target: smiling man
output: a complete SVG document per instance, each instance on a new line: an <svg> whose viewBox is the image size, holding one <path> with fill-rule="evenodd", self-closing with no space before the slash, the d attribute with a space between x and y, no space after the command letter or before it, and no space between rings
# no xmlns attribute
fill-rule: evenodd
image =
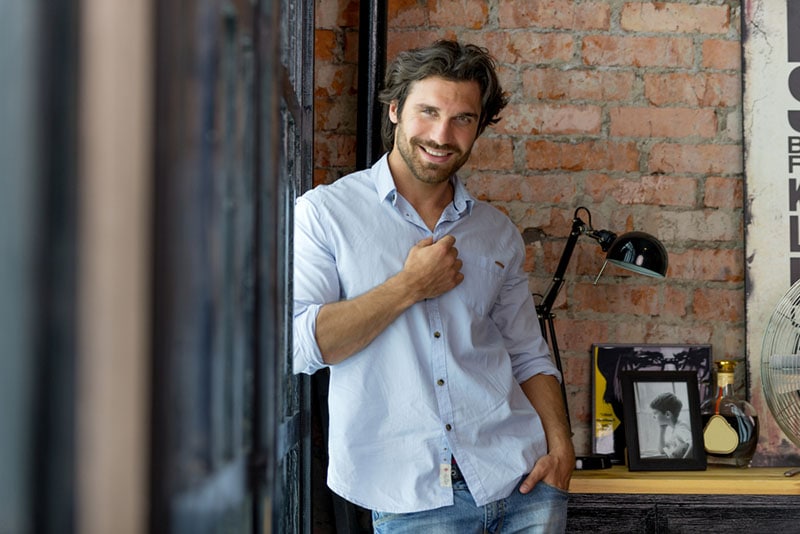
<svg viewBox="0 0 800 534"><path fill-rule="evenodd" d="M294 315L294 371L308 373L330 367L329 487L343 497L373 511L373 527L376 533L417 533L541 532L564 532L568 486L574 464L574 453L559 386L560 377L542 337L523 266L525 254L520 232L503 213L470 195L455 174L469 158L475 139L496 121L508 101L497 79L494 61L484 48L441 40L429 47L402 52L389 67L380 97L384 107L383 140L389 152L372 167L310 191L298 199L295 212Z"/></svg>

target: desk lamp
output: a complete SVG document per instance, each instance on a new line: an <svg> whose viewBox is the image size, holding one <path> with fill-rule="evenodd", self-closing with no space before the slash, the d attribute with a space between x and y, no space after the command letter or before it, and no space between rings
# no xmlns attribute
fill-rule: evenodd
<svg viewBox="0 0 800 534"><path fill-rule="evenodd" d="M595 285L608 263L610 263L643 275L661 279L665 278L668 265L668 256L665 248L661 242L650 234L635 231L619 235L607 230L593 230L591 222L591 214L586 207L578 207L574 213L571 230L548 291L544 295L541 302L536 307L542 333L545 339L550 345L557 368L562 374L561 389L568 422L570 426L566 389L562 366L551 309L564 282L564 276L579 236L585 235L595 240L607 255L600 272L595 279ZM576 463L577 469L585 469L610 467L610 461L599 454L590 456L579 456ZM581 211L585 212L588 224L578 216Z"/></svg>

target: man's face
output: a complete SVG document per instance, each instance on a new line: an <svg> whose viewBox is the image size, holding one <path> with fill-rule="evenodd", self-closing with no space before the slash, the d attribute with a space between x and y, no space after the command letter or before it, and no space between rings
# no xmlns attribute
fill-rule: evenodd
<svg viewBox="0 0 800 534"><path fill-rule="evenodd" d="M481 109L480 85L473 81L458 82L436 77L431 77L413 83L402 110L402 115L398 115L397 101L391 102L389 109L389 117L396 126L394 147L389 161L394 163L393 171L403 172L396 165L404 166L416 179L427 184L437 184L447 181L468 159L476 137Z"/></svg>

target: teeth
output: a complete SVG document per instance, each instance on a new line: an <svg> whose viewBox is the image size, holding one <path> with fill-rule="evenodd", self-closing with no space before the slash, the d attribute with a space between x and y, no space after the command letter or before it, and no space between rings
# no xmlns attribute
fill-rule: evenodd
<svg viewBox="0 0 800 534"><path fill-rule="evenodd" d="M448 152L440 152L426 147L422 147L425 151L434 156L441 157L447 156Z"/></svg>

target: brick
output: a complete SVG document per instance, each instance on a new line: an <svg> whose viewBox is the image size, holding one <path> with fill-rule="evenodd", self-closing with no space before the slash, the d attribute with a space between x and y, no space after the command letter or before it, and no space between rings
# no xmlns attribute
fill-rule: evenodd
<svg viewBox="0 0 800 534"><path fill-rule="evenodd" d="M534 2L530 1L516 2L505 1L500 3L498 11L498 25L503 28L534 28L580 30L607 30L610 25L610 6L603 2L596 2L578 3L566 0L543 0Z"/></svg>
<svg viewBox="0 0 800 534"><path fill-rule="evenodd" d="M573 320L558 315L554 321L560 347L562 351L579 351L585 354L587 359L589 358L588 351L593 343L603 342L610 339L610 330L607 322L592 320Z"/></svg>
<svg viewBox="0 0 800 534"><path fill-rule="evenodd" d="M604 102L627 100L632 97L635 78L633 72L618 72L576 69L564 70L553 68L538 68L524 71L522 75L523 93L523 98L534 98L538 100L584 100Z"/></svg>
<svg viewBox="0 0 800 534"><path fill-rule="evenodd" d="M680 280L723 282L740 283L744 281L744 252L741 248L723 249L692 248L681 252L669 251L669 278Z"/></svg>
<svg viewBox="0 0 800 534"><path fill-rule="evenodd" d="M612 137L665 137L676 138L697 136L707 138L716 136L717 124L716 116L713 109L664 108L634 107L617 107L609 109L609 117L611 122L609 132Z"/></svg>
<svg viewBox="0 0 800 534"><path fill-rule="evenodd" d="M582 57L585 64L603 66L669 67L689 67L693 64L694 56L693 42L690 38L680 37L624 37L608 35L587 35L583 40Z"/></svg>
<svg viewBox="0 0 800 534"><path fill-rule="evenodd" d="M356 127L357 107L357 98L354 96L345 96L333 99L315 99L315 128L318 130L328 131L337 130L343 132L355 132Z"/></svg>
<svg viewBox="0 0 800 534"><path fill-rule="evenodd" d="M355 65L358 65L359 49L359 35L357 30L344 30L344 40L343 62Z"/></svg>
<svg viewBox="0 0 800 534"><path fill-rule="evenodd" d="M336 97L344 95L355 95L357 83L357 69L356 65L350 64L334 64L317 61L315 68L315 97L319 98L332 97Z"/></svg>
<svg viewBox="0 0 800 534"><path fill-rule="evenodd" d="M478 138L473 148L470 158L465 167L466 169L489 170L512 170L514 166L513 139L506 137L500 138L483 136Z"/></svg>
<svg viewBox="0 0 800 534"><path fill-rule="evenodd" d="M630 285L612 284L594 285L590 283L575 283L572 288L573 304L582 311L592 311L597 313L610 314L616 313L623 309L625 314L645 315L658 315L661 307L659 296L659 288L654 285ZM604 273L604 277L611 273Z"/></svg>
<svg viewBox="0 0 800 534"><path fill-rule="evenodd" d="M347 0L349 1L339 0L341 6L338 19L338 25L341 27L357 28L359 23L360 9L360 0Z"/></svg>
<svg viewBox="0 0 800 534"><path fill-rule="evenodd" d="M741 143L743 139L742 114L741 109L737 109L725 115L725 122L722 134L724 139Z"/></svg>
<svg viewBox="0 0 800 534"><path fill-rule="evenodd" d="M615 143L601 140L572 143L538 140L525 143L527 168L542 170L560 169L577 171L582 170L633 171L638 169L639 152L635 144L630 142Z"/></svg>
<svg viewBox="0 0 800 534"><path fill-rule="evenodd" d="M585 192L591 196L595 202L601 202L608 198L614 199L617 203L625 205L641 204L646 205L679 206L691 207L695 205L698 186L697 179L677 176L647 175L632 179L616 178L603 174L592 174L586 178Z"/></svg>
<svg viewBox="0 0 800 534"><path fill-rule="evenodd" d="M513 32L503 31L487 31L476 35L471 41L480 46L487 48L500 64L528 64L532 62L538 64L569 62L573 57L574 51L574 36L564 33L538 33L530 31L517 31Z"/></svg>
<svg viewBox="0 0 800 534"><path fill-rule="evenodd" d="M356 141L354 135L345 135L318 131L315 137L315 165L318 167L346 167L355 165Z"/></svg>
<svg viewBox="0 0 800 534"><path fill-rule="evenodd" d="M319 65L320 62L332 62L337 60L339 50L336 33L331 30L317 29L315 32L315 47L316 61Z"/></svg>
<svg viewBox="0 0 800 534"><path fill-rule="evenodd" d="M569 175L527 176L494 174L490 173L480 172L480 167L476 167L477 171L465 180L465 184L473 195L482 200L537 202L564 202L574 198L577 190L576 179Z"/></svg>
<svg viewBox="0 0 800 534"><path fill-rule="evenodd" d="M691 106L714 107L727 107L741 105L741 77L737 74L713 73L700 72L696 74L688 73L649 74L644 75L645 87L645 95L649 102L657 106L673 104L683 104Z"/></svg>
<svg viewBox="0 0 800 534"><path fill-rule="evenodd" d="M735 178L717 177L714 176L706 178L705 183L704 205L708 207L719 208L734 209L743 208L744 196L743 190L744 186L742 179L737 177Z"/></svg>
<svg viewBox="0 0 800 534"><path fill-rule="evenodd" d="M648 167L651 172L678 173L703 173L726 174L737 174L742 172L742 148L739 144L715 145L710 144L698 145L664 143L653 145L648 162Z"/></svg>
<svg viewBox="0 0 800 534"><path fill-rule="evenodd" d="M624 30L633 32L688 33L723 34L727 33L730 26L730 15L728 6L691 5L679 3L653 2L626 3L623 7L620 19L620 25Z"/></svg>
<svg viewBox="0 0 800 534"><path fill-rule="evenodd" d="M557 134L596 134L600 132L602 117L601 107L590 105L585 106L571 105L531 104L510 104L503 113L504 120L495 127L500 132L520 135Z"/></svg>
<svg viewBox="0 0 800 534"><path fill-rule="evenodd" d="M339 15L341 9L340 4L342 0L337 1L325 0L315 0L315 27L318 29L328 29L330 30L338 27Z"/></svg>
<svg viewBox="0 0 800 534"><path fill-rule="evenodd" d="M742 52L742 42L737 40L705 39L702 44L702 68L707 69L732 70L741 70Z"/></svg>
<svg viewBox="0 0 800 534"><path fill-rule="evenodd" d="M687 343L696 344L708 343L711 339L714 328L710 323L684 322L671 324L657 318L656 320L632 320L619 323L615 329L615 342L622 343Z"/></svg>
<svg viewBox="0 0 800 534"><path fill-rule="evenodd" d="M456 37L455 33L441 30L422 30L398 31L390 29L387 33L387 61L390 61L396 57L399 52L411 49L429 45L440 39L452 39Z"/></svg>
<svg viewBox="0 0 800 534"><path fill-rule="evenodd" d="M392 28L400 28L426 26L429 24L428 16L429 12L428 8L419 4L418 0L389 0L387 3L387 20L391 21Z"/></svg>
<svg viewBox="0 0 800 534"><path fill-rule="evenodd" d="M315 24L317 28L334 29L340 27L355 27L358 25L359 5L358 0L315 0Z"/></svg>
<svg viewBox="0 0 800 534"><path fill-rule="evenodd" d="M744 320L744 294L739 290L704 288L695 291L694 295L693 312L695 317L700 320L731 322L740 322Z"/></svg>
<svg viewBox="0 0 800 534"><path fill-rule="evenodd" d="M479 29L486 25L488 20L489 8L488 3L484 0L438 0L435 5L430 14L430 22L432 26L441 27L463 27L473 29Z"/></svg>
<svg viewBox="0 0 800 534"><path fill-rule="evenodd" d="M688 313L689 296L686 290L680 287L674 285L664 284L663 291L663 306L660 312L660 316L666 319L681 319L686 317Z"/></svg>
<svg viewBox="0 0 800 534"><path fill-rule="evenodd" d="M683 241L714 242L740 242L743 238L743 230L741 213L718 210L711 210L707 209L700 211L663 211L658 214L658 237L663 241L669 242L679 240Z"/></svg>

